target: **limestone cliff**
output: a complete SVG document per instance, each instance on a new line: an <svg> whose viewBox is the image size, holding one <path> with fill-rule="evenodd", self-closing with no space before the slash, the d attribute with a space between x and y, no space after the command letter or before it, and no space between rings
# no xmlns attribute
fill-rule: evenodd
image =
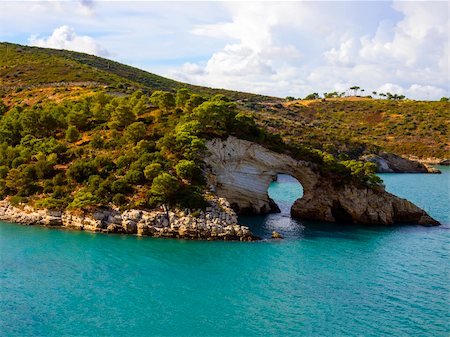
<svg viewBox="0 0 450 337"><path fill-rule="evenodd" d="M233 137L229 137L225 140L217 139L207 142L208 154L205 159L208 167L207 172L207 179L212 191L221 197L226 198L237 212L250 212L258 214L271 212L271 204L267 191L269 184L278 173L288 174L294 177L302 184L304 193L302 198L295 202L291 211L293 217L301 219L319 220L333 222L341 221L366 224L377 224L390 225L396 223L420 223L426 225L434 225L439 224L423 210L406 200L397 197L385 191L382 185L376 190L359 186L353 182L343 186L336 185L331 178L322 176L315 164L306 161L296 160L285 154L276 153L265 148L260 145Z"/></svg>

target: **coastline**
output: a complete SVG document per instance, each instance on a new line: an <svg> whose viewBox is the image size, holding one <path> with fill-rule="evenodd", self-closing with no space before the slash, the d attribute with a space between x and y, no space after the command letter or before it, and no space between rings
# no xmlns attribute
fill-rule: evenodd
<svg viewBox="0 0 450 337"><path fill-rule="evenodd" d="M231 208L228 202L224 198L211 197L211 206L204 211L192 212L185 210L174 209L167 212L160 210L147 211L135 209L128 210L121 212L116 208L94 208L89 210L71 210L67 209L61 210L36 209L28 205L22 205L14 206L7 200L0 201L0 220L27 225L37 225L102 233L118 233L142 236L196 240L252 241L257 240L248 227L237 224L237 215Z"/></svg>

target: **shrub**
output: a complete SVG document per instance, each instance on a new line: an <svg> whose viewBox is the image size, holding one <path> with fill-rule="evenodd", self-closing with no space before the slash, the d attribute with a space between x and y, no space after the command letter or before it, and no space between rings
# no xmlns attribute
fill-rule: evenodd
<svg viewBox="0 0 450 337"><path fill-rule="evenodd" d="M83 208L88 206L92 206L97 204L99 200L90 192L82 189L75 194L73 201L69 204L68 208Z"/></svg>
<svg viewBox="0 0 450 337"><path fill-rule="evenodd" d="M161 173L162 169L162 167L160 163L152 163L144 168L144 175L147 180L152 181L153 181L153 179Z"/></svg>
<svg viewBox="0 0 450 337"><path fill-rule="evenodd" d="M183 179L189 180L193 179L195 175L197 175L201 174L200 170L194 162L190 160L182 160L178 162L178 163L175 167L176 172L179 177Z"/></svg>
<svg viewBox="0 0 450 337"><path fill-rule="evenodd" d="M136 143L144 138L146 134L146 128L144 123L140 122L136 122L131 124L125 129L124 135L127 140L128 141L132 143Z"/></svg>
<svg viewBox="0 0 450 337"><path fill-rule="evenodd" d="M12 196L9 200L10 204L14 206L17 206L22 203L26 203L28 202L28 198L15 195L17 196Z"/></svg>
<svg viewBox="0 0 450 337"><path fill-rule="evenodd" d="M111 184L111 191L114 193L121 193L125 194L130 191L131 191L131 187L128 182L124 179L123 178L115 181Z"/></svg>
<svg viewBox="0 0 450 337"><path fill-rule="evenodd" d="M72 125L71 127L70 125L66 131L65 136L66 140L70 143L72 143L80 139L80 134L77 128L75 128L77 127Z"/></svg>
<svg viewBox="0 0 450 337"><path fill-rule="evenodd" d="M64 207L65 205L65 201L62 199L51 196L43 199L38 200L35 204L36 208L54 209L58 209Z"/></svg>
<svg viewBox="0 0 450 337"><path fill-rule="evenodd" d="M124 194L118 193L119 194L115 194L112 200L113 204L119 206L124 205L127 201L127 200Z"/></svg>
<svg viewBox="0 0 450 337"><path fill-rule="evenodd" d="M79 183L83 183L84 181L88 180L90 176L96 174L97 170L95 166L91 161L87 160L79 160L72 163L72 164L67 171L67 173L68 177L74 180Z"/></svg>

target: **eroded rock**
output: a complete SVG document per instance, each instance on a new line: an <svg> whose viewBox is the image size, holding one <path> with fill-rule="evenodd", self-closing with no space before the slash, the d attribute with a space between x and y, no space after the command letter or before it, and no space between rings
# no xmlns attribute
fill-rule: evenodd
<svg viewBox="0 0 450 337"><path fill-rule="evenodd" d="M232 137L225 140L217 139L212 140L207 143L209 153L205 160L209 168L207 175L208 182L213 192L229 201L234 207L237 212L250 211L257 214L266 213L271 209L267 189L274 176L279 173L289 174L297 179L303 185L303 197L295 202L291 210L291 214L294 218L335 222L347 222L354 223L391 225L397 223L405 223L418 224L421 218L428 215L425 211L408 201L397 197L385 191L383 186L373 189L352 183L336 185L332 178L322 176L317 168L312 163L304 161L298 161L284 154L276 153L265 148L260 145Z"/></svg>
<svg viewBox="0 0 450 337"><path fill-rule="evenodd" d="M392 153L386 153L384 152L377 155L373 154L364 156L360 158L361 160L374 163L376 165L378 173L442 173L437 169L432 167L415 160L401 157Z"/></svg>

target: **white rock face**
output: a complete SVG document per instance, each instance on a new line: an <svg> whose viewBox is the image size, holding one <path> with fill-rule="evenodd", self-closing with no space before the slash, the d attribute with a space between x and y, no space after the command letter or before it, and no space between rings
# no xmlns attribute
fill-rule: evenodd
<svg viewBox="0 0 450 337"><path fill-rule="evenodd" d="M238 212L250 211L257 214L270 212L270 206L267 189L274 176L279 173L289 174L297 179L303 185L303 197L295 202L291 211L292 216L301 219L317 220L333 222L350 222L366 224L378 224L389 225L402 222L409 223L435 225L439 223L428 216L427 213L407 200L399 198L387 192L381 186L375 190L354 183L340 184L335 183L332 176L323 176L314 164L304 161L298 161L284 154L276 153L265 148L260 145L230 136L227 140L215 139L208 142L207 147L209 152L205 159L208 169L207 178L212 190L220 197L226 198Z"/></svg>
<svg viewBox="0 0 450 337"><path fill-rule="evenodd" d="M274 179L278 173L288 174L298 179L305 191L310 191L317 182L318 176L313 171L309 162L297 161L286 155L273 152L257 144L231 137L225 140L215 139L208 142L207 146L209 153L205 160L211 170L207 175L208 181L214 192L230 201L233 207L240 212L263 213L268 213L271 209L269 198L267 191L269 185Z"/></svg>

